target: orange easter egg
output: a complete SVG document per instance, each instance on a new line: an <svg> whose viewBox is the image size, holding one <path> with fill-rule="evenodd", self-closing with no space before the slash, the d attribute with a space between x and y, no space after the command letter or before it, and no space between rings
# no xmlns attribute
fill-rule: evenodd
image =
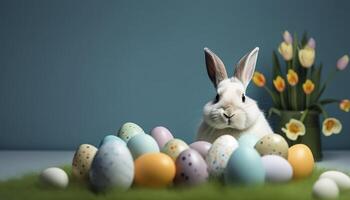
<svg viewBox="0 0 350 200"><path fill-rule="evenodd" d="M303 144L298 144L291 146L288 151L288 161L291 165L293 169L293 178L295 179L299 179L307 177L311 175L314 168L314 160L313 155L309 147Z"/></svg>
<svg viewBox="0 0 350 200"><path fill-rule="evenodd" d="M148 153L138 157L135 161L135 174L134 183L138 186L150 187L154 188L165 187L171 184L175 176L176 169L175 164L171 157L163 153Z"/></svg>

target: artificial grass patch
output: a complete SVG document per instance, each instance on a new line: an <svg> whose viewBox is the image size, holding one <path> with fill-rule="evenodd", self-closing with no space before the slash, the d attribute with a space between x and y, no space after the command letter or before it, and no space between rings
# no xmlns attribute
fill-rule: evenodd
<svg viewBox="0 0 350 200"><path fill-rule="evenodd" d="M275 200L273 199L293 200L312 199L312 186L319 176L324 170L315 170L312 176L303 180L293 181L283 184L266 184L262 186L238 186L236 185L226 186L218 182L212 182L196 187L157 189L132 188L127 191L111 190L105 193L96 194L89 189L88 185L71 179L68 188L64 190L46 187L39 183L38 174L31 174L19 179L14 179L3 182L0 182L0 200L13 200L22 199L20 200L61 199L87 200L94 199L119 200L128 199L151 200L174 199L178 200L191 199L198 199L202 200L209 199L222 199L243 200L250 199L254 200L261 199ZM340 199L350 199L350 191L340 193ZM65 171L70 175L70 167L64 167Z"/></svg>

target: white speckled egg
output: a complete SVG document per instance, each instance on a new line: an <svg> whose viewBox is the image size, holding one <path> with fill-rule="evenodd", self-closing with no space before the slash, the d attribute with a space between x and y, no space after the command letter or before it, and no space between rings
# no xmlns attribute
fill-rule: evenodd
<svg viewBox="0 0 350 200"><path fill-rule="evenodd" d="M75 177L79 179L86 179L88 178L88 174L93 160L97 151L97 148L92 145L88 144L83 144L79 146L75 153L72 163L72 173L73 177Z"/></svg>
<svg viewBox="0 0 350 200"><path fill-rule="evenodd" d="M270 134L266 135L258 141L256 145L255 144L255 149L259 152L261 156L270 155L276 155L284 157L286 159L288 159L288 151L289 147L288 144L284 138L278 134Z"/></svg>
<svg viewBox="0 0 350 200"><path fill-rule="evenodd" d="M231 155L238 146L238 142L237 141L233 136L229 135L224 135L219 137L215 140L210 148L206 157L206 161L208 166L208 171L211 177L220 177L223 173L226 167L228 161Z"/></svg>
<svg viewBox="0 0 350 200"><path fill-rule="evenodd" d="M175 138L168 141L160 151L166 154L171 157L174 161L175 162L180 153L185 150L189 148L189 147L184 141Z"/></svg>
<svg viewBox="0 0 350 200"><path fill-rule="evenodd" d="M95 190L99 191L104 190L110 188L117 188L126 189L130 187L133 181L134 175L134 164L132 156L129 150L125 145L120 142L116 140L112 140L102 145L97 152L95 157L92 163L89 175L90 180L91 184Z"/></svg>
<svg viewBox="0 0 350 200"><path fill-rule="evenodd" d="M53 167L49 168L48 168L42 171L40 175L40 179L42 183L48 186L51 186L63 189L64 188L65 188L68 186L69 180L68 176L65 171L59 168Z"/></svg>
<svg viewBox="0 0 350 200"><path fill-rule="evenodd" d="M339 171L326 171L320 175L320 178L327 178L332 179L336 183L340 190L346 190L350 189L350 177L344 173Z"/></svg>
<svg viewBox="0 0 350 200"><path fill-rule="evenodd" d="M266 174L265 178L267 182L272 182L277 183L282 182L286 182L292 179L293 175L293 170L291 166L287 160L280 156L274 155L267 155L262 157L262 161Z"/></svg>
<svg viewBox="0 0 350 200"><path fill-rule="evenodd" d="M139 126L137 124L130 122L126 122L128 123L123 124L121 128L120 128L118 132L118 136L127 143L130 139L139 134L143 134L145 133L143 129Z"/></svg>
<svg viewBox="0 0 350 200"><path fill-rule="evenodd" d="M318 179L313 186L313 196L319 199L334 199L338 198L339 194L339 190L337 185L332 179L326 178L320 178L322 179Z"/></svg>

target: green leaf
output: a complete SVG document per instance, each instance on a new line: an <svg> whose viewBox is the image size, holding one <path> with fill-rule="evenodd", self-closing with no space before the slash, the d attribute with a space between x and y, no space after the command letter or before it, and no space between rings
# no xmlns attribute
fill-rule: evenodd
<svg viewBox="0 0 350 200"><path fill-rule="evenodd" d="M320 82L321 78L321 74L323 66L322 63L321 63L319 67L314 66L312 69L311 75L311 79L314 84L315 84L315 88L313 93L311 95L311 104L316 103L318 97L321 90L320 89L321 84Z"/></svg>
<svg viewBox="0 0 350 200"><path fill-rule="evenodd" d="M280 64L276 51L273 51L272 58L273 65L272 68L272 90L269 92L273 99L275 105L274 106L278 108L281 108L281 101L279 93L275 88L273 85L273 80L278 76L282 76L281 68Z"/></svg>
<svg viewBox="0 0 350 200"><path fill-rule="evenodd" d="M275 79L278 75L281 76L282 76L282 73L280 64L276 51L273 51L272 59L273 63L273 65L272 78Z"/></svg>
<svg viewBox="0 0 350 200"><path fill-rule="evenodd" d="M323 107L324 106L319 103L316 104L315 104L311 107L314 107L318 109L322 114L324 118L327 118L328 117L328 113L326 111Z"/></svg>
<svg viewBox="0 0 350 200"><path fill-rule="evenodd" d="M326 88L326 84L323 84L315 100L317 103L318 100L322 95Z"/></svg>
<svg viewBox="0 0 350 200"><path fill-rule="evenodd" d="M308 36L306 31L304 31L301 42L301 46L303 47L307 44L308 40Z"/></svg>
<svg viewBox="0 0 350 200"><path fill-rule="evenodd" d="M327 99L324 99L319 101L319 104L324 105L332 103L339 103L339 100L335 99L329 99L331 98Z"/></svg>
<svg viewBox="0 0 350 200"><path fill-rule="evenodd" d="M276 108L272 107L269 109L268 116L269 119L271 117L273 113L279 116L281 116L281 111Z"/></svg>
<svg viewBox="0 0 350 200"><path fill-rule="evenodd" d="M298 56L298 52L299 48L297 35L295 32L293 42L293 53L292 64L292 68L297 72L298 72L297 67L297 66L301 65L299 63Z"/></svg>

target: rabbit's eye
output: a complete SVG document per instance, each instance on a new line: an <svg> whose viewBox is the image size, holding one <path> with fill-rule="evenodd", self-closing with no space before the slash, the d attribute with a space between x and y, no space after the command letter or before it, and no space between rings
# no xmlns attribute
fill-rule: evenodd
<svg viewBox="0 0 350 200"><path fill-rule="evenodd" d="M242 101L244 104L246 99L244 94L242 94Z"/></svg>
<svg viewBox="0 0 350 200"><path fill-rule="evenodd" d="M217 94L214 100L214 103L217 103L220 99L220 98L219 94Z"/></svg>

